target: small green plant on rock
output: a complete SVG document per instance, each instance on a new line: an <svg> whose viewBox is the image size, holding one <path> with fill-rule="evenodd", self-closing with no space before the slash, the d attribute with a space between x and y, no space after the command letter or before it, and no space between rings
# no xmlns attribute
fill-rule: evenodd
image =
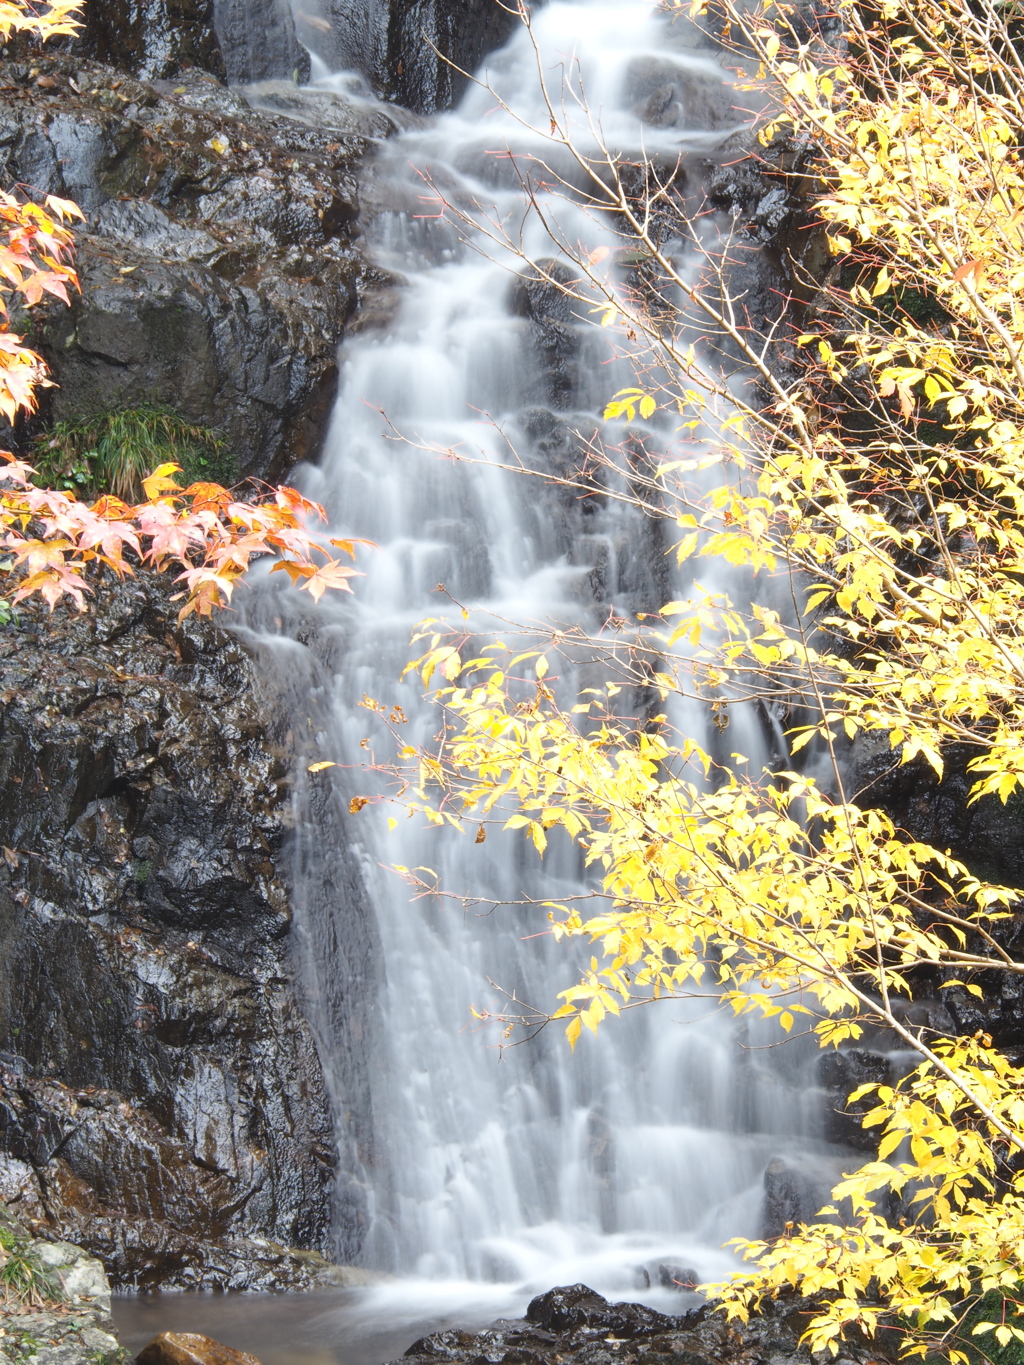
<svg viewBox="0 0 1024 1365"><path fill-rule="evenodd" d="M109 1351L97 1350L86 1352L90 1365L131 1365L132 1357L127 1349L120 1346Z"/></svg>
<svg viewBox="0 0 1024 1365"><path fill-rule="evenodd" d="M220 437L207 428L188 422L172 408L152 403L116 409L58 422L38 440L34 459L40 485L86 494L112 493L130 504L140 499L143 478L164 463L180 465L185 485L202 480L229 485L237 479L237 464Z"/></svg>
<svg viewBox="0 0 1024 1365"><path fill-rule="evenodd" d="M17 1302L39 1304L44 1300L56 1297L56 1291L49 1276L32 1251L29 1242L14 1229L0 1224L0 1302Z"/></svg>
<svg viewBox="0 0 1024 1365"><path fill-rule="evenodd" d="M9 1359L19 1362L26 1361L38 1354L41 1344L37 1338L27 1331L9 1330L0 1335L0 1348Z"/></svg>

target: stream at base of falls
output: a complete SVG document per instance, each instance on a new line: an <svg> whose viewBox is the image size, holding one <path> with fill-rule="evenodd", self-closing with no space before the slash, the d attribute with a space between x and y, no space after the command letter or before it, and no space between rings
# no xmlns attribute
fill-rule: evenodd
<svg viewBox="0 0 1024 1365"><path fill-rule="evenodd" d="M273 1293L165 1293L113 1296L112 1312L119 1343L134 1355L156 1335L166 1331L199 1333L255 1356L264 1365L376 1365L399 1358L419 1336L454 1326L475 1330L503 1314L521 1314L527 1301L491 1294L486 1306L474 1301L471 1287L467 1285L464 1301L446 1294L443 1304L424 1293L418 1297L415 1283L406 1292L378 1297L377 1291L356 1289L326 1290L297 1295Z"/></svg>
<svg viewBox="0 0 1024 1365"><path fill-rule="evenodd" d="M533 1293L519 1286L403 1279L363 1288L312 1291L304 1294L176 1292L113 1296L112 1313L120 1345L134 1355L162 1331L198 1333L255 1356L262 1365L377 1365L399 1359L413 1342L426 1334L453 1328L476 1332L499 1319L521 1317ZM667 1313L682 1313L699 1302L697 1295L663 1290L641 1296Z"/></svg>
<svg viewBox="0 0 1024 1365"><path fill-rule="evenodd" d="M503 467L511 449L532 470L570 469L603 430L603 404L634 375L602 329L532 283L523 258L441 214L433 185L463 204L479 204L512 229L528 263L557 254L548 228L590 253L620 245L604 225L567 200L545 202L548 224L522 206L515 155L541 153L548 116L536 73L583 88L610 145L663 157L706 157L742 120L715 54L684 26L670 26L647 0L549 0L533 17L539 60L524 30L487 63L492 90L476 86L457 109L382 146L366 183L367 238L396 300L384 326L366 325L343 346L339 396L320 464L299 474L302 490L328 507L332 535L368 537L353 598L329 593L314 612L276 575L245 597L245 633L288 715L298 763L290 870L300 984L332 1098L339 1148L335 1258L401 1278L319 1308L279 1307L280 1319L321 1326L382 1360L375 1332L403 1336L452 1318L466 1324L521 1311L534 1293L580 1280L612 1298L634 1297L679 1312L679 1296L658 1287L663 1268L683 1268L705 1282L731 1273L728 1238L761 1234L764 1170L772 1158L797 1156L825 1178L834 1173L813 1094L813 1051L745 1046L773 1041L721 1017L708 999L667 1003L606 1024L571 1055L559 1030L503 1052L473 1022L473 1010L501 1010L503 993L552 1008L590 954L553 943L543 902L592 890L576 849L554 839L543 864L519 834L473 840L404 820L388 831L389 806L359 805L369 780L361 765L384 739L362 702L368 696L403 709L408 744L430 745L438 720L416 676L402 678L416 624L426 616L462 620L477 647L514 621L541 636L550 623L579 624L595 636L611 618L634 622L687 592L690 579L673 568L672 525L645 517L600 489L584 500ZM411 897L387 864L436 868L441 886L474 897L473 908ZM756 713L735 706L729 740L759 772L768 762L769 737ZM698 704L676 703L673 725L711 748L710 718ZM580 659L561 665L559 686L570 697L594 678ZM670 420L649 426L666 459L682 447ZM210 1312L237 1313L247 1333L264 1309L226 1299ZM666 243L685 270L689 243ZM300 1357L275 1354L268 1336L263 1365ZM328 775L305 771L318 759L338 764ZM322 84L343 92L344 78L322 75Z"/></svg>
<svg viewBox="0 0 1024 1365"><path fill-rule="evenodd" d="M199 1333L256 1356L262 1365L376 1365L399 1358L413 1341L423 1334L453 1326L474 1328L486 1325L496 1313L472 1309L471 1304L446 1312L428 1304L409 1304L409 1313L389 1322L386 1313L372 1310L364 1290L328 1290L299 1295L193 1292L115 1296L112 1310L119 1343L134 1355L156 1335L166 1331Z"/></svg>

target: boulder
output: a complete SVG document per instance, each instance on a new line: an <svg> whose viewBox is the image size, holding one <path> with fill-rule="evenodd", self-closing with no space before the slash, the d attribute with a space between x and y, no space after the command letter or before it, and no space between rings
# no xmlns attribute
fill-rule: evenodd
<svg viewBox="0 0 1024 1365"><path fill-rule="evenodd" d="M0 1223L6 1236L39 1272L34 1294L23 1300L5 1295L3 1302L3 1333L0 1360L7 1362L31 1361L33 1365L121 1365L125 1357L114 1334L110 1313L111 1288L101 1263L81 1247L65 1241L34 1240L25 1222L13 1219L6 1205L0 1204Z"/></svg>
<svg viewBox="0 0 1024 1365"><path fill-rule="evenodd" d="M52 1242L36 1241L32 1244L33 1254L64 1300L93 1310L103 1318L110 1317L110 1285L101 1262L79 1246L63 1241Z"/></svg>
<svg viewBox="0 0 1024 1365"><path fill-rule="evenodd" d="M677 128L681 130L713 130L734 126L741 121L734 107L735 96L732 89L713 68L711 61L696 59L687 53L674 58L650 56L634 59L626 73L625 84L636 114L645 122L660 128Z"/></svg>
<svg viewBox="0 0 1024 1365"><path fill-rule="evenodd" d="M571 1286L555 1288L534 1298L526 1309L526 1319L556 1333L574 1330L579 1327L597 1325L610 1308L608 1301L584 1284L578 1283Z"/></svg>
<svg viewBox="0 0 1024 1365"><path fill-rule="evenodd" d="M627 1303L612 1303L582 1283L571 1286L555 1288L533 1299L527 1308L526 1319L554 1333L571 1333L583 1328L596 1329L619 1338L639 1337L670 1329L676 1321L644 1305Z"/></svg>
<svg viewBox="0 0 1024 1365"><path fill-rule="evenodd" d="M657 1268L658 1281L661 1286L677 1292L692 1291L700 1281L700 1277L695 1269L672 1264L660 1264Z"/></svg>
<svg viewBox="0 0 1024 1365"><path fill-rule="evenodd" d="M167 1331L155 1336L136 1356L136 1365L261 1365L256 1357L248 1353L229 1347L203 1334Z"/></svg>

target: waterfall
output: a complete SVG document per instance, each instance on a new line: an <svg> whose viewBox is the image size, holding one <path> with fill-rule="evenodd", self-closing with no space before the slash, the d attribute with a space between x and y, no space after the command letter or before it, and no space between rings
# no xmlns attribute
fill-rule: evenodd
<svg viewBox="0 0 1024 1365"><path fill-rule="evenodd" d="M387 738L362 699L403 707L409 744L430 743L438 718L414 676L400 680L418 621L469 612L469 629L492 638L510 623L581 622L597 633L611 617L654 611L689 585L673 566L671 528L612 499L580 497L501 467L512 448L529 468L557 471L571 464L607 399L633 376L610 352L606 333L549 299L536 308L520 262L481 236L464 238L440 212L425 175L462 202L485 201L521 234L531 260L553 254L538 217L523 213L514 166L500 151L532 146L531 135L479 86L454 111L382 148L366 189L372 248L394 308L376 327L374 308L343 350L341 388L320 467L303 472L303 491L327 505L334 533L371 538L353 599L324 599L315 612L277 581L256 594L249 621L275 670L301 771L296 785L293 884L302 984L332 1090L339 1136L339 1254L406 1277L540 1289L581 1279L608 1294L658 1293L658 1266L693 1268L702 1279L729 1272L726 1237L759 1234L765 1165L779 1153L816 1150L802 1074L806 1055L758 1049L708 999L663 1003L606 1023L571 1053L555 1027L512 1049L474 1019L473 1010L501 1010L507 996L550 1009L589 957L585 947L554 944L544 909L527 901L570 897L588 886L575 851L556 840L543 863L519 835L494 833L483 843L403 818L389 831L387 803L349 813L350 797L378 789L361 765L386 754ZM710 147L738 119L715 55L658 17L648 0L550 0L533 19L544 70L555 85L574 62L610 144L670 153ZM546 127L534 53L524 30L489 62L489 79L507 106L528 123ZM388 865L433 868L441 887L476 899L416 898ZM563 202L554 211L562 233L591 249L602 244L600 225ZM729 739L759 768L768 746L753 715L739 714ZM708 719L697 707L676 719L709 745ZM315 758L343 765L324 775L304 771ZM670 424L656 429L667 451L677 438ZM562 686L586 682L583 664Z"/></svg>

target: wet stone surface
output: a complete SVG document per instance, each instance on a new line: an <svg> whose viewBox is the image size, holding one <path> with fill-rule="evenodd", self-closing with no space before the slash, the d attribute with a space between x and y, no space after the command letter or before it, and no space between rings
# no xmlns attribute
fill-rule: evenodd
<svg viewBox="0 0 1024 1365"><path fill-rule="evenodd" d="M152 1339L136 1356L137 1365L262 1365L254 1355L224 1345L214 1339L200 1333L162 1332Z"/></svg>
<svg viewBox="0 0 1024 1365"><path fill-rule="evenodd" d="M170 585L143 574L116 588L101 588L90 614L24 612L19 626L0 633L0 1195L37 1236L75 1241L102 1260L115 1284L245 1288L308 1287L326 1275L333 1140L320 1065L292 988L288 960L289 904L275 862L283 835L284 754L268 731L250 658L210 622L176 623Z"/></svg>
<svg viewBox="0 0 1024 1365"><path fill-rule="evenodd" d="M110 1286L102 1264L82 1248L66 1242L46 1242L29 1238L25 1228L3 1215L4 1230L15 1233L45 1279L31 1298L23 1301L7 1296L0 1312L0 1365L121 1365L127 1358L112 1331Z"/></svg>
<svg viewBox="0 0 1024 1365"><path fill-rule="evenodd" d="M763 1314L746 1326L734 1325L705 1305L679 1316L667 1316L641 1304L610 1303L584 1284L554 1289L532 1301L524 1321L500 1321L484 1332L444 1331L422 1338L411 1346L402 1360L420 1365L434 1365L441 1360L456 1365L579 1365L659 1365L809 1365L813 1357L798 1343L812 1309L804 1299L781 1300L767 1305ZM836 1365L859 1365L886 1355L885 1342L845 1343Z"/></svg>
<svg viewBox="0 0 1024 1365"><path fill-rule="evenodd" d="M243 474L275 478L297 459L314 455L335 393L337 345L357 305L366 267L358 251L356 168L368 150L398 126L386 113L325 93L307 94L295 87L231 91L201 70L149 84L97 63L37 52L29 62L0 62L0 181L75 200L86 211L86 228L78 233L81 292L69 310L56 303L21 323L50 364L59 387L46 391L42 420L145 402L170 403L189 419L222 433Z"/></svg>

